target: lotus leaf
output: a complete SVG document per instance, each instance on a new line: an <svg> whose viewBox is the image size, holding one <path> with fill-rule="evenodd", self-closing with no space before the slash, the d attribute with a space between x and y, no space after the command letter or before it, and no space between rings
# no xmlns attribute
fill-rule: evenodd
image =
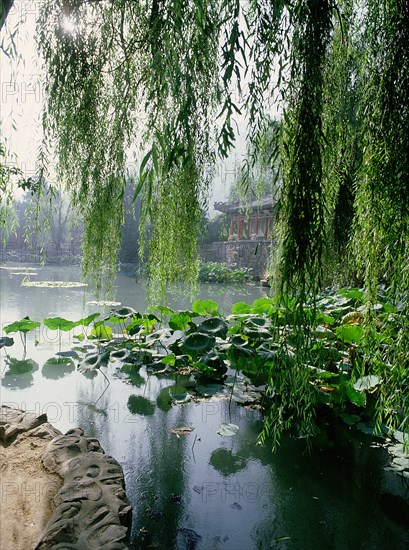
<svg viewBox="0 0 409 550"><path fill-rule="evenodd" d="M198 332L202 332L211 334L216 337L225 338L227 334L228 329L228 325L226 321L219 317L211 317L202 322L197 328Z"/></svg>
<svg viewBox="0 0 409 550"><path fill-rule="evenodd" d="M362 338L364 330L361 325L342 325L336 328L336 334L338 338L340 338L343 342L351 344L360 342Z"/></svg>
<svg viewBox="0 0 409 550"><path fill-rule="evenodd" d="M218 314L218 304L211 300L196 300L192 305L192 311L202 316L207 315L214 315Z"/></svg>
<svg viewBox="0 0 409 550"><path fill-rule="evenodd" d="M239 426L235 424L227 423L221 423L218 430L217 429L217 434L221 435L222 436L226 436L230 437L235 435L237 434L239 430Z"/></svg>
<svg viewBox="0 0 409 550"><path fill-rule="evenodd" d="M361 392L365 390L369 390L374 388L381 383L381 379L378 376L374 375L369 375L358 379L353 386L355 390Z"/></svg>
<svg viewBox="0 0 409 550"><path fill-rule="evenodd" d="M236 302L232 307L232 314L236 315L239 314L250 314L252 311L252 307L248 304L244 302Z"/></svg>
<svg viewBox="0 0 409 550"><path fill-rule="evenodd" d="M100 340L108 340L112 338L112 331L111 327L101 324L92 329L91 334L93 336Z"/></svg>
<svg viewBox="0 0 409 550"><path fill-rule="evenodd" d="M215 337L209 334L199 332L195 332L187 336L183 342L181 348L183 352L191 356L197 356L205 353L214 347L215 343Z"/></svg>
<svg viewBox="0 0 409 550"><path fill-rule="evenodd" d="M256 299L253 303L253 305L252 312L255 313L259 314L266 313L270 314L274 312L274 305L273 307L274 302L273 299L269 298L259 298L261 299Z"/></svg>
<svg viewBox="0 0 409 550"><path fill-rule="evenodd" d="M73 322L60 317L54 317L52 318L47 318L43 320L44 325L51 330L61 330L66 332L70 330L77 325Z"/></svg>
<svg viewBox="0 0 409 550"><path fill-rule="evenodd" d="M16 321L5 327L3 329L6 334L17 332L26 333L37 328L41 326L41 323L36 321L32 320L27 316L20 320L21 321Z"/></svg>
<svg viewBox="0 0 409 550"><path fill-rule="evenodd" d="M169 320L169 327L174 330L185 330L187 329L192 318L192 314L189 312L179 312L172 315Z"/></svg>
<svg viewBox="0 0 409 550"><path fill-rule="evenodd" d="M109 352L102 353L98 353L92 354L87 355L80 365L79 364L78 370L82 373L93 370L98 369L102 366L106 366L109 358Z"/></svg>
<svg viewBox="0 0 409 550"><path fill-rule="evenodd" d="M13 345L14 343L14 339L10 337L1 337L0 340L0 349L4 347L9 347Z"/></svg>
<svg viewBox="0 0 409 550"><path fill-rule="evenodd" d="M90 315L75 322L74 324L75 328L77 326L81 326L85 327L87 326L98 317L99 317L100 313L96 313L98 312L91 314Z"/></svg>

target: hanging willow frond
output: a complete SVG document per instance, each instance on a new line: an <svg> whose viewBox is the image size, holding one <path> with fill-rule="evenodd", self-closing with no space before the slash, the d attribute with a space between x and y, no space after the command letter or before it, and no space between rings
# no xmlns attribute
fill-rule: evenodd
<svg viewBox="0 0 409 550"><path fill-rule="evenodd" d="M325 239L325 199L323 190L322 163L324 140L322 129L323 89L324 66L328 44L332 27L332 8L327 0L308 0L298 2L293 17L294 32L292 46L290 80L286 100L287 104L284 116L284 173L280 220L280 245L282 250L280 270L281 288L284 292L299 290L302 296L309 292L316 292L321 282L322 268L322 255Z"/></svg>

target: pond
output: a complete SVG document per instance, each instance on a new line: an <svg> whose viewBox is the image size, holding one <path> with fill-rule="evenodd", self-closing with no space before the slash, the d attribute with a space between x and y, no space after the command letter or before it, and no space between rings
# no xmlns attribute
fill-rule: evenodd
<svg viewBox="0 0 409 550"><path fill-rule="evenodd" d="M303 441L286 437L274 455L269 448L256 445L257 437L263 426L263 416L256 410L226 401L191 402L182 405L172 404L169 395L185 391L186 377L173 379L148 375L143 368L129 382L118 376L113 363L105 371L111 384L98 372L90 379L77 371L74 365L57 365L47 362L60 348L56 332L44 332L28 337L27 358L31 360L24 373L9 372L5 350L1 350L1 404L47 414L50 422L62 431L81 425L86 435L98 438L106 452L116 458L124 469L127 493L133 507L132 548L261 550L273 548L303 549L328 548L340 549L353 548L407 548L409 544L406 509L395 495L401 493L400 480L384 469L388 462L385 451L368 437L345 426L324 428L309 449ZM39 288L21 285L25 275L18 269L0 269L1 326L26 316L38 320L53 316L77 319L92 312L104 310L101 306L86 303L94 298L83 288ZM240 300L251 302L265 293L260 287L248 285L235 288L222 285L204 285L200 291L200 297L215 299L224 313L229 313L232 304ZM130 277L118 275L116 301L142 311L146 310L145 287ZM30 281L79 281L79 268L33 267ZM221 423L234 423L240 428L235 436L224 436L217 433ZM17 335L13 335L17 343L7 351L17 364L24 354ZM182 295L173 299L173 307L183 308L191 304L191 297ZM74 345L71 333L63 335L62 349L67 350ZM182 427L193 428L191 432L180 434L170 431ZM35 346L35 337L41 342Z"/></svg>

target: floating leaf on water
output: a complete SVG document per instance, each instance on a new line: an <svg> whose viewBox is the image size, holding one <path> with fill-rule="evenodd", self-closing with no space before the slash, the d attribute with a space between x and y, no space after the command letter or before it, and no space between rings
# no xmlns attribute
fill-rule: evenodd
<svg viewBox="0 0 409 550"><path fill-rule="evenodd" d="M375 423L373 422L366 422L368 423L359 422L356 426L360 431L368 435L375 435Z"/></svg>
<svg viewBox="0 0 409 550"><path fill-rule="evenodd" d="M392 462L392 466L396 466L402 469L409 470L409 458L397 457L395 458L394 458Z"/></svg>
<svg viewBox="0 0 409 550"><path fill-rule="evenodd" d="M186 435L189 435L193 430L194 432L194 428L190 427L183 426L181 427L173 428L169 430L172 433L178 436L178 437Z"/></svg>
<svg viewBox="0 0 409 550"><path fill-rule="evenodd" d="M81 288L89 286L85 283L69 281L22 281L21 286L27 287L46 288Z"/></svg>
<svg viewBox="0 0 409 550"><path fill-rule="evenodd" d="M354 288L343 288L338 291L338 294L348 299L358 300L362 301L364 297L364 292L362 289Z"/></svg>
<svg viewBox="0 0 409 550"><path fill-rule="evenodd" d="M124 348L110 352L110 360L113 361L126 361L129 357L131 352L127 349Z"/></svg>
<svg viewBox="0 0 409 550"><path fill-rule="evenodd" d="M389 447L388 450L393 456L401 458L409 459L409 449L405 449L404 445L402 444L397 444L399 445L394 445Z"/></svg>
<svg viewBox="0 0 409 550"><path fill-rule="evenodd" d="M191 401L191 395L188 393L173 393L169 391L169 394L172 401L176 404L182 404L187 403Z"/></svg>
<svg viewBox="0 0 409 550"><path fill-rule="evenodd" d="M378 376L374 375L369 375L361 378L357 380L353 386L355 390L362 392L362 391L371 389L375 387L381 383L381 379Z"/></svg>
<svg viewBox="0 0 409 550"><path fill-rule="evenodd" d="M227 423L221 423L218 430L217 429L217 434L221 435L222 436L229 436L229 437L233 436L237 434L239 430L239 426L235 424Z"/></svg>
<svg viewBox="0 0 409 550"><path fill-rule="evenodd" d="M86 304L89 305L103 306L112 307L120 306L121 304L121 302L109 301L97 300L99 301L93 300L89 301L87 301Z"/></svg>
<svg viewBox="0 0 409 550"><path fill-rule="evenodd" d="M409 433L402 432L402 431L397 430L393 432L393 437L398 441L403 444L404 442L409 443Z"/></svg>
<svg viewBox="0 0 409 550"><path fill-rule="evenodd" d="M14 343L14 339L10 337L1 337L0 340L0 349L4 347L9 347L13 345Z"/></svg>

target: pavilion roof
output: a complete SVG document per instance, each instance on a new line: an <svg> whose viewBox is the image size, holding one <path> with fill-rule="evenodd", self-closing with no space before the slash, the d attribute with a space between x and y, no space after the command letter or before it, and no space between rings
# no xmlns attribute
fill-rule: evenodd
<svg viewBox="0 0 409 550"><path fill-rule="evenodd" d="M247 202L234 201L229 203L223 202L218 202L214 203L214 209L221 212L228 213L236 213L241 212L246 213L266 211L273 212L275 209L275 203L271 194L262 198Z"/></svg>

